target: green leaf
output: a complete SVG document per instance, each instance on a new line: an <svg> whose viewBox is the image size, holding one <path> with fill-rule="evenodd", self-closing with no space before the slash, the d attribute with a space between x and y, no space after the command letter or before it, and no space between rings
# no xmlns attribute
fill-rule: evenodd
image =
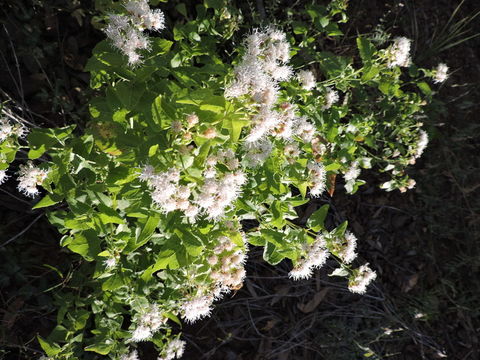
<svg viewBox="0 0 480 360"><path fill-rule="evenodd" d="M345 221L337 227L333 232L333 235L339 237L343 237L347 228L348 224L348 221Z"/></svg>
<svg viewBox="0 0 480 360"><path fill-rule="evenodd" d="M103 355L107 355L112 349L114 345L114 342L110 339L108 344L106 339L102 339L102 340L97 339L96 344L93 344L88 346L84 348L85 351L89 351L97 353Z"/></svg>
<svg viewBox="0 0 480 360"><path fill-rule="evenodd" d="M112 291L124 285L124 280L121 274L114 274L114 275L108 278L102 285L102 290L107 291Z"/></svg>
<svg viewBox="0 0 480 360"><path fill-rule="evenodd" d="M49 357L55 357L61 350L60 346L52 342L52 343L44 339L39 335L37 335L37 339L41 347Z"/></svg>
<svg viewBox="0 0 480 360"><path fill-rule="evenodd" d="M71 242L68 243L67 247L72 251L81 255L88 261L92 261L97 255L101 251L100 246L100 240L97 236L94 230L89 231L85 231L80 233L73 234Z"/></svg>
<svg viewBox="0 0 480 360"><path fill-rule="evenodd" d="M27 138L28 142L30 146L29 155L29 159L35 159L39 157L46 151L56 145L63 145L64 141L72 132L75 128L75 125L59 128L36 128L31 131Z"/></svg>
<svg viewBox="0 0 480 360"><path fill-rule="evenodd" d="M429 85L425 82L420 82L416 84L422 92L427 96L432 94L432 91Z"/></svg>
<svg viewBox="0 0 480 360"><path fill-rule="evenodd" d="M372 43L366 39L362 37L358 37L356 40L358 49L359 49L360 56L364 65L370 64L372 59L372 57L376 50Z"/></svg>
<svg viewBox="0 0 480 360"><path fill-rule="evenodd" d="M58 203L63 200L63 197L53 194L48 194L44 197L31 208L33 209L37 209L47 207Z"/></svg>
<svg viewBox="0 0 480 360"><path fill-rule="evenodd" d="M276 265L281 262L284 258L284 256L277 251L277 246L270 242L266 242L264 249L263 257L265 261L272 265Z"/></svg>
<svg viewBox="0 0 480 360"><path fill-rule="evenodd" d="M314 231L319 231L323 229L325 229L324 222L327 215L328 214L329 206L327 203L326 205L324 205L319 209L314 212L309 218L307 224L308 227Z"/></svg>
<svg viewBox="0 0 480 360"><path fill-rule="evenodd" d="M135 239L131 239L125 249L126 253L133 251L142 246L150 239L159 223L160 219L160 214L154 214L156 215L149 216L138 235Z"/></svg>
<svg viewBox="0 0 480 360"><path fill-rule="evenodd" d="M119 224L124 224L125 222L123 218L119 216L117 212L111 208L106 206L102 204L99 204L98 207L99 212L98 215L103 224L112 224L110 223Z"/></svg>

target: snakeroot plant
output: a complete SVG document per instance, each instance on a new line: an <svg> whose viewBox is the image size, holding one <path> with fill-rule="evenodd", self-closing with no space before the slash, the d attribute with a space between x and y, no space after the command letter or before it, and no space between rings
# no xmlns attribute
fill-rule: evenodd
<svg viewBox="0 0 480 360"><path fill-rule="evenodd" d="M183 6L178 11L186 17L172 26L173 39L166 40L165 16L160 9L152 9L145 0L111 4L104 29L107 39L97 45L86 67L97 95L89 102L91 118L84 133L71 126L54 129L34 128L24 141L26 127L2 115L0 122L0 183L16 177L20 193L40 199L33 208L48 208L47 217L62 235L60 244L84 259L70 279L72 290L58 295L58 324L48 338L38 338L49 359L141 359L140 342L153 342L160 359L181 358L185 348L180 332L182 322L193 323L210 315L216 301L242 286L250 246L263 246L263 258L273 266L285 259L291 263L290 277L294 280L307 279L330 258L339 264L333 275L347 277L349 291L363 295L377 274L366 264L358 263L356 248L359 241L344 222L332 229L325 226L328 204L313 213L304 228L294 224L296 206L306 203L312 197L333 196L338 183L351 195L366 181L361 179L363 169L374 169L389 179L380 186L388 191L411 189L415 184L405 170L421 156L429 140L422 127L423 109L434 94L427 82L440 83L447 79L448 68L442 63L434 70L421 69L413 65L410 52L411 40L401 36L378 48L365 37L357 37L358 52L349 57L337 56L314 45L309 34L274 25L250 29L244 35L235 33L240 21L237 10L220 1L207 1L196 6L195 21ZM317 23L319 14L333 24L334 8L307 8L314 27L331 36L341 36L340 28ZM28 162L19 165L17 174L7 169L20 149L28 154ZM240 39L233 55L224 50ZM257 224L246 228L245 219ZM303 59L306 52L310 54L308 63Z"/></svg>

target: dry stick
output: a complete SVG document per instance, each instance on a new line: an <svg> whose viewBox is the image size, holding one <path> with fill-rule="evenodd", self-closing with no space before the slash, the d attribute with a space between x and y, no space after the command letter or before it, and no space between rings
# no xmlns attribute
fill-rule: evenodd
<svg viewBox="0 0 480 360"><path fill-rule="evenodd" d="M1 245L0 244L0 248L1 248L7 245L11 242L15 240L22 235L27 231L46 213L43 212L37 216L28 226L19 233L11 238Z"/></svg>

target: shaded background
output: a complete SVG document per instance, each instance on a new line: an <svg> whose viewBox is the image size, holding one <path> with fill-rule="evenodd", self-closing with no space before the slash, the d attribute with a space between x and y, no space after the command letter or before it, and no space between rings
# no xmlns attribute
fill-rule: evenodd
<svg viewBox="0 0 480 360"><path fill-rule="evenodd" d="M263 261L261 249L252 249L247 267L248 276L243 288L217 304L211 318L183 328L188 350L182 359L324 359L328 360L385 359L479 359L480 301L480 253L478 248L480 215L480 37L468 38L480 33L480 16L468 22L469 17L480 11L480 3L476 0L450 0L394 1L361 0L350 2L348 13L351 20L341 27L347 37L340 43L332 43L330 50L339 54L353 52L354 37L360 33L372 33L378 24L394 35L402 35L414 40L413 61L421 67L434 67L440 62L446 62L453 73L437 94L438 102L425 121L431 140L423 158L410 170L417 183L416 188L406 193L380 191L378 175L365 173L367 183L353 196L346 196L340 185L333 198L321 197L298 209L300 219L327 202L332 206L328 221L333 224L348 218L352 231L358 236L360 257L377 270L377 280L364 297L348 293L345 282L326 276L333 268L329 264L308 281L293 282L288 278L289 264L283 262L274 268ZM88 119L87 100L92 94L88 87L89 75L82 71L94 45L105 36L95 27L94 2L71 0L39 1L21 0L1 2L0 10L0 100L9 100L10 108L35 126L62 126L73 123L82 128ZM11 178L0 190L0 359L34 359L41 355L35 335L46 336L54 326L56 313L52 302L58 291L69 291L68 276L80 263L78 258L58 246L59 235L39 210L31 211L32 201L19 195ZM244 15L245 25L282 19L285 9L304 6L309 1L262 1L235 2ZM171 20L176 20L175 1L162 5Z"/></svg>

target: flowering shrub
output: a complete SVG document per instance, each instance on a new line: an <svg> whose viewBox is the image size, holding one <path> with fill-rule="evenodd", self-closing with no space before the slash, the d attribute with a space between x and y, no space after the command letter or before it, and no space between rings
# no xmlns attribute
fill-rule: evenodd
<svg viewBox="0 0 480 360"><path fill-rule="evenodd" d="M425 77L438 84L447 78L447 68L443 63L435 70L420 69L411 64L409 39L399 37L379 48L363 36L357 39L359 58L338 56L314 47L305 29L304 40L276 26L250 30L244 39L236 57L227 56L222 47L236 36L234 29L239 19L235 10L219 0L196 6L197 18L173 26L173 41L152 35L166 26L162 10L152 10L145 0L139 0L114 7L119 14L108 15L105 30L108 39L97 45L85 69L91 73L91 86L98 93L90 102L91 121L84 133L74 132L74 126L57 129L32 129L27 138L29 162L18 170L19 190L29 196L37 196L39 184L47 191L34 208L51 207L47 217L63 236L60 243L85 260L70 280L77 291L58 297L58 324L48 339L38 338L48 357L58 359L91 358L90 352L116 359L138 359L137 343L151 340L159 352L159 359L181 358L185 345L177 331L182 322L195 322L209 315L216 300L243 285L249 244L264 247L263 259L274 265L287 258L292 262L291 279L307 279L331 257L340 265L332 274L348 278L348 289L362 295L377 274L366 264L355 267L357 238L347 230L347 222L329 230L324 225L328 204L313 212L305 228L294 225L295 207L307 202L310 197L333 196L337 183L344 183L346 192L354 194L363 183L362 169L375 169L390 176L381 188L405 191L416 183L404 171L421 155L429 140L422 128L423 109L433 93ZM1 162L0 183L6 180L8 164L13 161L25 127L2 117L0 129ZM313 24L331 37L342 35L332 17L338 12L333 5L326 9L307 8ZM258 225L248 229L241 224L249 218ZM306 64L303 55L307 51L313 60Z"/></svg>

